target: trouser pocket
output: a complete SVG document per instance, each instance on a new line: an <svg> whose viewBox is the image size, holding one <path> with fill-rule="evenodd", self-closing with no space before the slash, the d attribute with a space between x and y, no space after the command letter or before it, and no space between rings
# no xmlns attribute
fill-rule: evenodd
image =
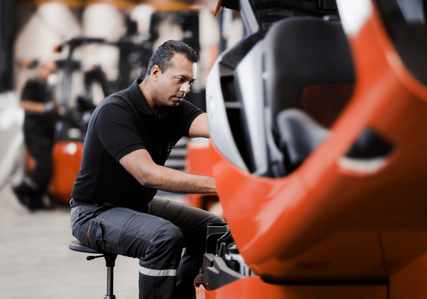
<svg viewBox="0 0 427 299"><path fill-rule="evenodd" d="M91 205L79 205L72 207L70 214L70 222L73 235L80 241L83 245L92 247L97 248L96 244L103 240L103 230L101 225L97 219L95 218L104 211L109 210L115 206L108 204L101 206L102 207Z"/></svg>
<svg viewBox="0 0 427 299"><path fill-rule="evenodd" d="M129 209L114 207L116 208L100 211L97 216L90 221L90 227L88 230L88 237L90 238L91 244L94 247L105 250L110 250L121 245L122 235L126 229L128 222L135 217L136 212Z"/></svg>
<svg viewBox="0 0 427 299"><path fill-rule="evenodd" d="M92 247L100 248L100 243L105 240L104 239L103 235L104 235L103 231L103 227L100 221L96 219L92 219L90 222L87 232L87 238Z"/></svg>
<svg viewBox="0 0 427 299"><path fill-rule="evenodd" d="M76 206L71 209L70 216L70 223L72 234L72 235L84 245L89 247L89 243L87 239L86 234L88 224L87 221L87 217L85 217L85 212L81 210L81 206Z"/></svg>
<svg viewBox="0 0 427 299"><path fill-rule="evenodd" d="M72 209L71 207L70 218L70 225L72 230L73 230L79 217L79 208L77 207L73 207Z"/></svg>

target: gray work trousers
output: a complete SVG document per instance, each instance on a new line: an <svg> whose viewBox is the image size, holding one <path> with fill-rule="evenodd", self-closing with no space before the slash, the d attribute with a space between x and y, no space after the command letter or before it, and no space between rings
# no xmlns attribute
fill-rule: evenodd
<svg viewBox="0 0 427 299"><path fill-rule="evenodd" d="M71 213L70 218L72 233L81 243L92 248L135 258L139 258L140 262L139 285L139 299L193 299L194 289L193 282L200 268L205 250L206 230L206 225L217 225L223 223L222 218L203 210L199 209L175 201L155 198L150 203L146 212L141 212L126 208L106 204L102 206L89 205L75 201L71 202ZM185 253L181 255L184 247Z"/></svg>

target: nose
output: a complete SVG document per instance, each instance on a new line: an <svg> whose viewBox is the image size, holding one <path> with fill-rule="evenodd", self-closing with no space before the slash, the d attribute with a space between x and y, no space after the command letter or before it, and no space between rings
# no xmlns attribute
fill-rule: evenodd
<svg viewBox="0 0 427 299"><path fill-rule="evenodd" d="M180 91L186 94L188 94L190 91L190 83L188 82L186 82L182 84L180 88Z"/></svg>

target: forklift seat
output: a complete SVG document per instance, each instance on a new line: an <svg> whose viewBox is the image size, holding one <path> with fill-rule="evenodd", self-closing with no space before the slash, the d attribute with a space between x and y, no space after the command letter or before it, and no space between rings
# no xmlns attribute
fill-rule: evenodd
<svg viewBox="0 0 427 299"><path fill-rule="evenodd" d="M267 74L264 84L266 105L270 108L271 126L267 131L271 130L274 143L269 142L268 147L276 147L280 151L270 149L270 165L284 164L284 169L272 171L276 177L288 174L298 167L320 141L319 137L328 135L323 131L332 125L347 103L352 95L354 80L354 71L349 46L340 21L329 21L318 18L289 18L276 23L269 31L264 40L264 68L263 72ZM298 141L289 139L299 135L288 133L294 129L287 129L287 124L299 122L295 127L299 131L305 126L306 143L301 135ZM295 117L295 113L286 113L279 118L280 113L296 108L305 113L308 117ZM289 157L289 153L301 152L296 160ZM300 151L301 145L305 143L304 152ZM315 130L312 135L309 130ZM292 117L291 122L287 117Z"/></svg>

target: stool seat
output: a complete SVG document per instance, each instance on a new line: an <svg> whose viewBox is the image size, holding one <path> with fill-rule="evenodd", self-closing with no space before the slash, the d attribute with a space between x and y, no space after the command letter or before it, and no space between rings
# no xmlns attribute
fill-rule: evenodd
<svg viewBox="0 0 427 299"><path fill-rule="evenodd" d="M82 244L77 240L72 240L69 244L69 249L74 250L72 251L94 254L101 254L98 256L87 256L86 259L88 260L92 260L100 257L104 257L106 263L107 271L107 292L103 299L116 299L116 297L113 293L113 287L114 273L115 261L117 257L117 254L94 249L89 247Z"/></svg>
<svg viewBox="0 0 427 299"><path fill-rule="evenodd" d="M82 244L77 240L72 240L69 245L69 249L70 249L74 251L87 253L98 254L104 254L104 252L88 247Z"/></svg>

